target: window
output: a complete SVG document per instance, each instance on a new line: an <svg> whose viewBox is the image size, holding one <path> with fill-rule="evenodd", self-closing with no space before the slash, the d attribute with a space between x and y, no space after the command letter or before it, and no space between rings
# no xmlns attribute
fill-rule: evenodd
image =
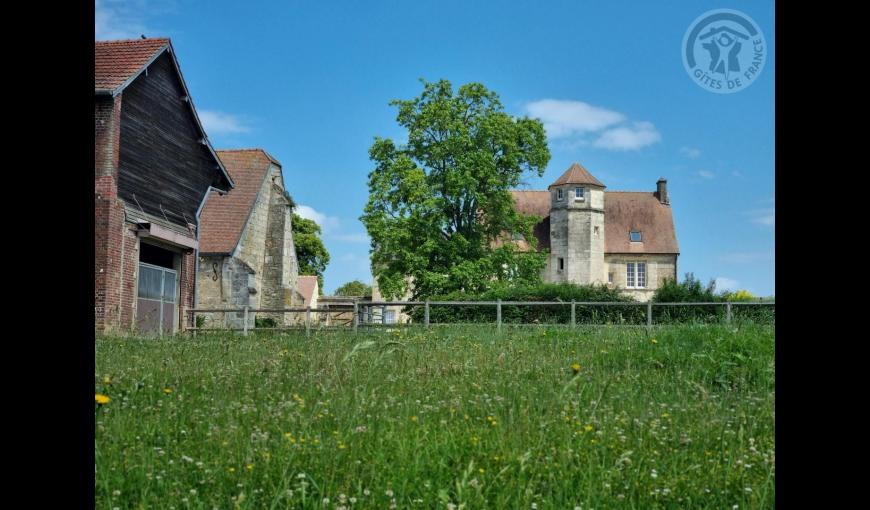
<svg viewBox="0 0 870 510"><path fill-rule="evenodd" d="M384 323L389 324L394 324L396 321L396 311L394 310L386 310L384 313Z"/></svg>
<svg viewBox="0 0 870 510"><path fill-rule="evenodd" d="M562 190L561 188L557 190L557 200L560 200L560 202L563 198L563 188Z"/></svg>
<svg viewBox="0 0 870 510"><path fill-rule="evenodd" d="M558 267L559 271L563 271L564 269L564 259L562 258L558 258Z"/></svg>
<svg viewBox="0 0 870 510"><path fill-rule="evenodd" d="M578 201L583 201L585 197L585 189L581 187L576 187L575 190L575 200Z"/></svg>
<svg viewBox="0 0 870 510"><path fill-rule="evenodd" d="M646 278L646 266L645 262L628 262L626 265L626 288L645 288Z"/></svg>
<svg viewBox="0 0 870 510"><path fill-rule="evenodd" d="M633 242L640 242L642 241L641 232L639 231L631 231L630 234L630 241Z"/></svg>
<svg viewBox="0 0 870 510"><path fill-rule="evenodd" d="M614 274L613 272L609 272L608 275L608 282L609 284L613 284L614 280Z"/></svg>

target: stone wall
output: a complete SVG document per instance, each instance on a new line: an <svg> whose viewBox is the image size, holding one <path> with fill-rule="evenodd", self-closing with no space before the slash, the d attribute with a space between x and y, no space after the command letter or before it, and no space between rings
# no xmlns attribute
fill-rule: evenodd
<svg viewBox="0 0 870 510"><path fill-rule="evenodd" d="M666 278L674 279L676 275L676 255L665 254L661 255L655 254L615 254L606 255L604 259L607 273L613 273L614 279L612 285L622 289L624 294L629 295L640 301L647 301L652 298L654 293L664 282ZM647 283L645 289L626 289L626 262L646 262Z"/></svg>

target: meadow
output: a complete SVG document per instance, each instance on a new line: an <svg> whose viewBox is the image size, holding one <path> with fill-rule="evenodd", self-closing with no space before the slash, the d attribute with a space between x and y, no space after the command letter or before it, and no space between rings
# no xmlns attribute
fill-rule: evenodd
<svg viewBox="0 0 870 510"><path fill-rule="evenodd" d="M247 336L220 334L159 340L105 337L95 339L95 412L95 508L224 509L284 508L329 509L383 508L500 509L712 508L719 509L775 508L775 327L766 324L667 326L656 328L504 328L500 335L490 326L345 332L262 334Z"/></svg>

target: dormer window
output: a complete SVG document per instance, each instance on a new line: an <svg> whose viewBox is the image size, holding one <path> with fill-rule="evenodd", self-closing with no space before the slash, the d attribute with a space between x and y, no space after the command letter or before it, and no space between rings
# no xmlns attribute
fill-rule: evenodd
<svg viewBox="0 0 870 510"><path fill-rule="evenodd" d="M585 200L585 188L581 187L576 187L575 190L575 201L581 201Z"/></svg>
<svg viewBox="0 0 870 510"><path fill-rule="evenodd" d="M641 232L639 231L630 231L630 241L633 242L642 242Z"/></svg>
<svg viewBox="0 0 870 510"><path fill-rule="evenodd" d="M563 200L563 189L559 188L558 190L557 188L557 200L559 201Z"/></svg>

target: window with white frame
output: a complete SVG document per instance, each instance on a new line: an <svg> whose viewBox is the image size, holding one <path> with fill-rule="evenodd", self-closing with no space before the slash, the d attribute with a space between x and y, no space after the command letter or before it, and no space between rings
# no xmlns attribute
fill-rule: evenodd
<svg viewBox="0 0 870 510"><path fill-rule="evenodd" d="M563 189L559 188L558 190L557 188L557 200L563 200Z"/></svg>
<svg viewBox="0 0 870 510"><path fill-rule="evenodd" d="M384 313L384 323L389 324L394 324L396 321L396 311L394 310L385 310Z"/></svg>
<svg viewBox="0 0 870 510"><path fill-rule="evenodd" d="M585 198L585 189L582 187L575 187L575 201L583 201Z"/></svg>
<svg viewBox="0 0 870 510"><path fill-rule="evenodd" d="M614 274L613 272L609 272L608 275L608 282L609 284L613 284L614 282Z"/></svg>
<svg viewBox="0 0 870 510"><path fill-rule="evenodd" d="M626 288L636 288L640 289L646 287L646 262L627 262L626 267Z"/></svg>

